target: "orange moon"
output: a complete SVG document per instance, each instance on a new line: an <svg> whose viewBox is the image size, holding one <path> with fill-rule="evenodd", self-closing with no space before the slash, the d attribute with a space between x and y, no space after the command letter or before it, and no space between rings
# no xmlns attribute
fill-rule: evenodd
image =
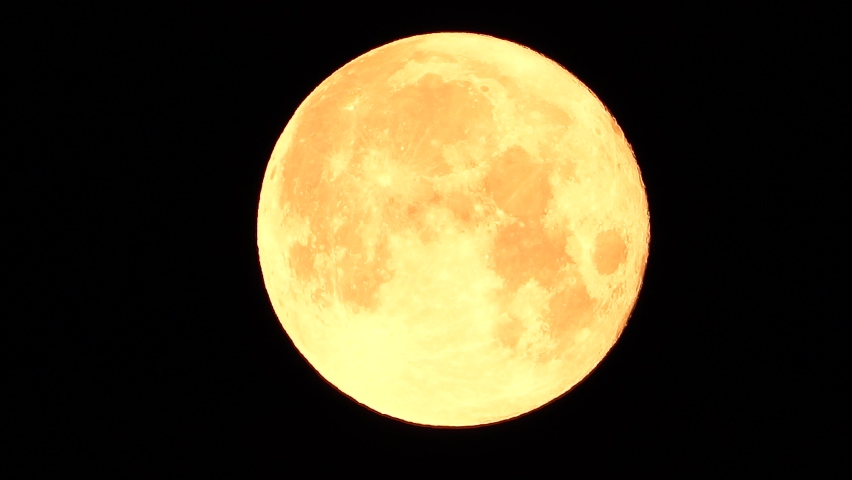
<svg viewBox="0 0 852 480"><path fill-rule="evenodd" d="M565 68L524 46L488 36L466 33L437 33L406 38L381 46L349 62L326 79L299 106L277 142L267 166L260 195L257 230L260 266L273 309L296 347L319 374L347 396L377 412L413 424L456 427L491 424L523 415L563 395L591 372L617 341L635 304L647 263L650 229L645 189L633 152L615 120L595 95Z"/></svg>

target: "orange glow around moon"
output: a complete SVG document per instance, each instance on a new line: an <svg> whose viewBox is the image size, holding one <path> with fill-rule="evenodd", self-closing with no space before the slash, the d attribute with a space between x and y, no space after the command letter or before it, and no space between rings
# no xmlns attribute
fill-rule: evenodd
<svg viewBox="0 0 852 480"><path fill-rule="evenodd" d="M636 301L648 256L649 218L644 186L632 150L612 116L588 88L558 64L523 46L491 37L465 33L441 33L406 38L372 50L343 66L318 86L298 108L276 144L263 179L257 226L260 265L274 311L298 350L327 381L358 402L378 412L411 423L436 426L469 426L495 423L527 413L561 396L589 374L616 342Z"/></svg>

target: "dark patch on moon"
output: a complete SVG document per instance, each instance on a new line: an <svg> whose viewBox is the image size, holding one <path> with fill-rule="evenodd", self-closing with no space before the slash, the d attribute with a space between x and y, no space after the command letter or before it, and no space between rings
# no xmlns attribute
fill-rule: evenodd
<svg viewBox="0 0 852 480"><path fill-rule="evenodd" d="M314 268L314 260L315 258L313 250L308 246L297 242L290 247L290 266L298 279L305 282L316 278L316 272Z"/></svg>
<svg viewBox="0 0 852 480"><path fill-rule="evenodd" d="M533 162L529 153L519 146L512 146L492 161L491 168L485 179L485 188L499 208L505 212L517 218L524 220L536 219L542 216L552 195L551 188L548 178L550 172L548 165Z"/></svg>
<svg viewBox="0 0 852 480"><path fill-rule="evenodd" d="M345 255L338 265L339 275L337 282L341 299L346 303L372 311L377 307L379 302L378 291L381 285L393 278L393 271L388 269L388 262L391 256L388 246L387 241L383 241L373 250L373 258L369 258L363 245L359 245Z"/></svg>
<svg viewBox="0 0 852 480"><path fill-rule="evenodd" d="M603 275L608 275L614 273L627 258L627 246L621 235L615 230L610 229L599 233L596 237L594 249L593 260L597 272Z"/></svg>
<svg viewBox="0 0 852 480"><path fill-rule="evenodd" d="M293 212L309 222L312 237L308 244L297 243L290 248L290 264L297 279L303 282L317 281L323 296L335 295L349 305L372 310L377 307L379 287L394 276L387 266L390 256L385 233L380 233L375 244L365 245L364 225L386 224L382 229L415 228L426 242L436 240L434 228L425 217L426 206L436 202L450 210L462 224L470 224L476 215L472 197L461 192L435 196L424 179L439 177L451 173L453 168L444 160L442 147L476 135L495 131L490 103L468 81L445 81L439 74L426 73L416 83L391 92L386 80L405 63L388 69L367 57L351 67L352 75L339 77L320 97L314 98L304 111L292 143L275 171L274 180L282 183L282 201L290 204ZM366 177L361 167L367 155L386 155L404 175L395 177L393 188L366 192L381 207L377 211L363 201L363 186L376 180ZM314 268L317 253L330 253L335 247L343 247L347 252L330 270L317 272ZM342 151L352 152L346 175L339 176L333 183L329 180L330 158ZM352 101L351 91L359 91L359 104L350 110L345 110ZM348 137L337 132L357 130L354 144L348 144ZM331 219L341 219L343 223L333 229ZM407 192L405 201L393 192ZM358 117L354 125L351 115L340 114L347 111Z"/></svg>
<svg viewBox="0 0 852 480"><path fill-rule="evenodd" d="M521 320L511 315L508 320L498 325L495 331L495 335L500 344L507 348L514 349L518 343L525 330L525 328Z"/></svg>
<svg viewBox="0 0 852 480"><path fill-rule="evenodd" d="M372 311L378 306L378 291L381 285L393 278L394 272L388 266L391 255L386 237L380 238L377 245L365 245L356 224L348 223L335 232L331 232L327 229L315 236L317 240L310 245L294 244L290 249L290 265L297 279L304 283L319 280L319 294L326 296L335 293L341 301L350 305ZM334 245L340 246L346 249L341 259L330 268L318 271L314 266L316 255L321 252L330 252Z"/></svg>
<svg viewBox="0 0 852 480"><path fill-rule="evenodd" d="M589 325L593 318L595 303L589 294L585 284L579 279L577 282L558 291L550 300L547 321L550 327L550 334L552 338L563 341L572 334Z"/></svg>
<svg viewBox="0 0 852 480"><path fill-rule="evenodd" d="M494 124L491 103L467 81L446 81L438 74L426 73L414 84L403 87L389 95L385 92L376 93L377 108L364 120L369 124L375 124L390 129L390 136L396 144L412 150L409 154L417 157L416 161L434 166L445 165L442 147L465 139L477 132L494 132ZM432 173L439 175L450 173L451 169Z"/></svg>
<svg viewBox="0 0 852 480"><path fill-rule="evenodd" d="M559 270L569 261L569 256L565 253L566 237L557 235L548 235L542 224L532 221L527 223L517 222L507 226L497 234L491 257L494 263L494 270L505 280L504 287L512 291L534 278L543 288L550 288L555 284Z"/></svg>

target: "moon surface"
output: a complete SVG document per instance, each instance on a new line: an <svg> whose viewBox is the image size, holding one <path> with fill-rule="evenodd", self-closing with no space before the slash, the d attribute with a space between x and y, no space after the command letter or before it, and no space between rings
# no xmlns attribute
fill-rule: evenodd
<svg viewBox="0 0 852 480"><path fill-rule="evenodd" d="M349 62L320 84L297 109L276 144L265 173L260 196L257 229L260 266L273 308L294 345L323 378L349 397L379 413L410 423L434 426L473 426L505 421L539 408L570 390L593 370L619 338L636 301L648 257L649 217L644 185L633 152L613 117L589 89L560 65L525 47L493 37L466 33L438 33L405 38L375 49Z"/></svg>

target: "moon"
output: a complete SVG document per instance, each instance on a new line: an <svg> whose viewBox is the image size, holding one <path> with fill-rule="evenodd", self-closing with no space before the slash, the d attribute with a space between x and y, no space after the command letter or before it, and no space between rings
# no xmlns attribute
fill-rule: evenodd
<svg viewBox="0 0 852 480"><path fill-rule="evenodd" d="M645 188L631 147L610 112L586 86L557 63L519 44L472 33L438 33L409 37L375 48L346 64L321 83L297 109L275 145L263 179L258 208L257 239L262 275L275 313L297 349L324 379L353 400L377 412L411 424L445 427L477 426L505 421L538 409L566 393L591 373L617 341L637 300L648 256L650 229Z"/></svg>

